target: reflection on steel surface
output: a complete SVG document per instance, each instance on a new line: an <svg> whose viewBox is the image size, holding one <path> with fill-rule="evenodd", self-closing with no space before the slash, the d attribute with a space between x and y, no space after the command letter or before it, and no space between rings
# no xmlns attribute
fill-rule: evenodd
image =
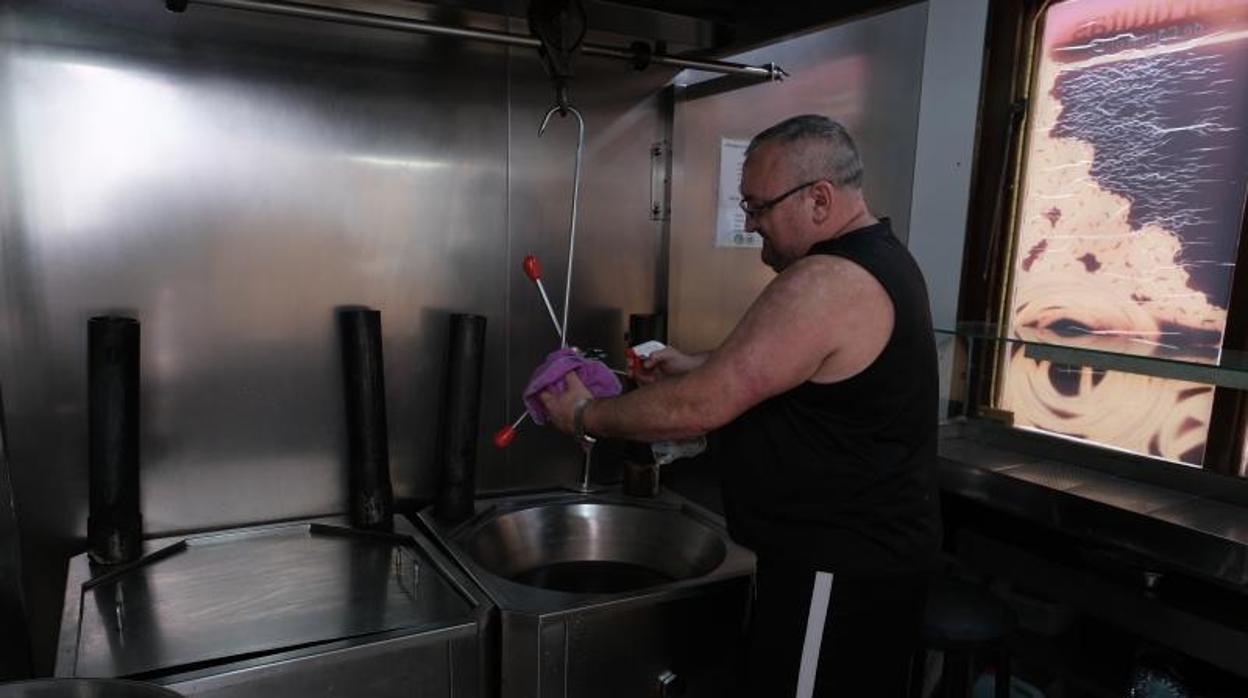
<svg viewBox="0 0 1248 698"><path fill-rule="evenodd" d="M184 550L82 590L80 625L61 632L77 633L77 661L67 669L77 676L124 676L207 663L223 663L235 658L396 629L430 628L456 623L472 615L470 604L434 570L415 548L387 539L319 534L306 523L189 538Z"/></svg>
<svg viewBox="0 0 1248 698"><path fill-rule="evenodd" d="M1161 351L1195 360L1216 361L1220 351L1240 226L1248 150L1247 106L1241 98L1248 78L1248 0L1137 2L1122 0L1065 0L1048 9L1033 88L1009 318L1011 333L1026 339L1146 355ZM1013 412L1016 424L1199 466L1202 459L1213 394L1209 386L1034 360L1015 350L1005 360L999 406Z"/></svg>
<svg viewBox="0 0 1248 698"><path fill-rule="evenodd" d="M39 679L27 681L22 681L0 685L0 698L178 698L179 694L153 684L109 679Z"/></svg>

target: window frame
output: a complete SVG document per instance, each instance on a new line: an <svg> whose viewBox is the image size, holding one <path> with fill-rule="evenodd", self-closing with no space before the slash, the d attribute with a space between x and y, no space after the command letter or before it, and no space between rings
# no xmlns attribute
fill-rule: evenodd
<svg viewBox="0 0 1248 698"><path fill-rule="evenodd" d="M1007 319L1021 194L1024 159L1027 148L1032 87L1037 69L1045 12L1059 0L994 0L989 7L980 111L957 314L958 321L1004 326ZM1248 477L1248 465L1243 456L1248 419L1248 392L1214 385L1214 398L1200 470L1244 478ZM994 408L998 394L1003 342L976 342L963 364L971 368L955 382L953 394L965 395L964 415L1001 419L1002 413ZM1240 219L1241 223L1222 344L1224 350L1248 350L1248 189L1246 185ZM1088 440L1089 445L1108 448L1106 444ZM1039 432L1048 438L1061 439L1058 435ZM1162 461L1141 453L1140 458Z"/></svg>

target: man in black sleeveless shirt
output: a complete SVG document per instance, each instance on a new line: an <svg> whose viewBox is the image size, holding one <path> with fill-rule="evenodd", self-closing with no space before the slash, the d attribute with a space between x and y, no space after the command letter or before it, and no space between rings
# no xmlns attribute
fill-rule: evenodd
<svg viewBox="0 0 1248 698"><path fill-rule="evenodd" d="M748 149L740 188L748 229L763 236L762 261L778 272L724 343L710 353L690 355L668 348L651 357L639 378L646 386L616 398L594 400L572 374L565 392L541 396L556 426L570 433L658 441L712 432L713 455L723 471L725 512L731 536L759 554L744 694L758 696L903 696L926 592L926 576L939 545L940 524L935 482L938 376L926 287L917 264L884 221L871 216L861 189L863 165L845 128L824 116L793 117L756 135Z"/></svg>

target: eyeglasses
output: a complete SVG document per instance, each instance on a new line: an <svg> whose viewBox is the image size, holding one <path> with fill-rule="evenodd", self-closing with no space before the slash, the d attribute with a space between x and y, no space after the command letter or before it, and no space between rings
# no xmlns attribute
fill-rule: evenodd
<svg viewBox="0 0 1248 698"><path fill-rule="evenodd" d="M756 206L750 206L744 198L739 203L741 209L750 217L757 217L771 209L793 194L805 188L824 180L816 179L799 185L776 197L762 203Z"/></svg>

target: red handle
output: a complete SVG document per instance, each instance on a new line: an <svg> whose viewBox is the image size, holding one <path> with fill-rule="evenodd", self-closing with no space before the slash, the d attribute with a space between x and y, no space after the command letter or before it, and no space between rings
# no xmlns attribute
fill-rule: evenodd
<svg viewBox="0 0 1248 698"><path fill-rule="evenodd" d="M496 448L501 449L508 447L515 437L516 432L514 428L510 425L502 428L495 433L493 437L493 443Z"/></svg>
<svg viewBox="0 0 1248 698"><path fill-rule="evenodd" d="M526 255L523 261L523 266L525 274L534 282L540 280L541 276L541 271L538 259L533 255Z"/></svg>

